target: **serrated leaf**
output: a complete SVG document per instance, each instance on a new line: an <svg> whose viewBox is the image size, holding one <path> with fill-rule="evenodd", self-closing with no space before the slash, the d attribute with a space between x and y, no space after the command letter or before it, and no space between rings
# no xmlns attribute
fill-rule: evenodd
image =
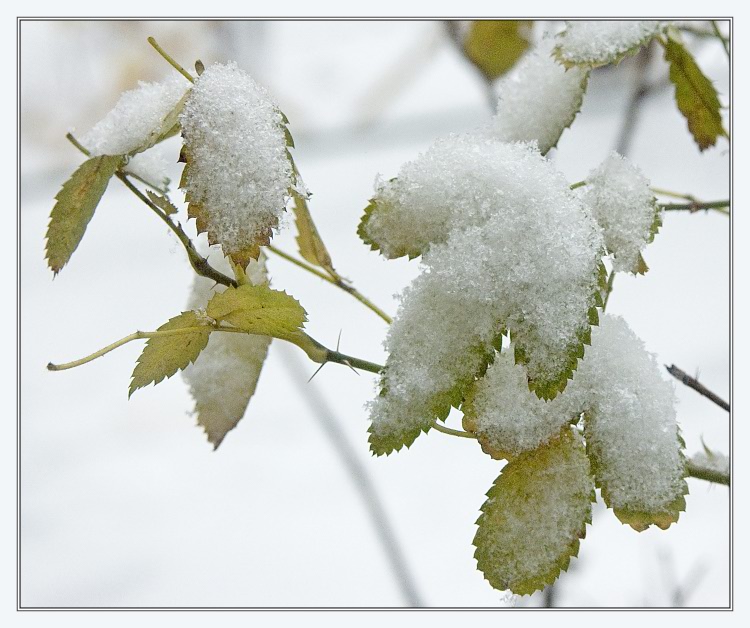
<svg viewBox="0 0 750 628"><path fill-rule="evenodd" d="M294 201L293 208L298 235L296 239L300 254L305 260L326 270L330 273L335 274L330 255L326 248L312 219L306 199L296 191L292 191L291 195Z"/></svg>
<svg viewBox="0 0 750 628"><path fill-rule="evenodd" d="M571 558L577 556L580 540L585 537L587 523L591 523L591 503L595 500L594 485L584 447L579 435L567 427L559 438L533 451L521 454L506 465L488 493L477 522L478 528L474 541L477 567L494 588L501 590L509 589L517 595L531 594L554 582L561 572L567 570Z"/></svg>
<svg viewBox="0 0 750 628"><path fill-rule="evenodd" d="M596 486L600 489L603 501L623 524L631 526L636 531L641 532L653 525L665 530L678 521L680 513L685 511L686 505L685 497L688 493L688 486L685 480L686 469L683 473L682 478L672 499L663 503L657 508L648 509L638 504L635 498L630 504L624 503L621 497L615 501L613 494L615 490L622 493L622 488L610 486L610 482L605 478L611 478L612 474L607 472L607 467L611 464L608 458L608 452L600 445L595 445L596 439L590 436L592 429L596 429L596 412L585 412L585 422L586 448ZM647 468L648 460L653 454L650 450L645 450L633 456L632 465ZM684 448L685 443L678 431L676 445L679 449L679 459L685 468ZM612 444L613 449L619 449L618 444ZM621 483L624 479L620 477L615 481Z"/></svg>
<svg viewBox="0 0 750 628"><path fill-rule="evenodd" d="M238 239L249 243L241 249L229 251L222 243L218 235L211 226L210 215L210 209L199 202L185 188L191 176L192 164L190 154L186 146L182 146L179 161L185 163L181 177L179 187L185 191L185 200L187 204L188 217L195 219L197 234L206 233L209 245L220 245L225 255L236 265L246 268L252 259L257 261L261 252L261 247L270 244L274 229L278 224L277 218L264 229L257 233L246 232Z"/></svg>
<svg viewBox="0 0 750 628"><path fill-rule="evenodd" d="M464 41L464 51L467 57L482 73L489 80L493 80L501 76L513 67L530 45L529 39L534 21L524 20L479 20L472 22L468 33Z"/></svg>
<svg viewBox="0 0 750 628"><path fill-rule="evenodd" d="M78 246L101 198L106 190L110 179L126 160L121 156L102 155L86 160L73 174L56 196L56 203L52 210L47 233L46 259L51 270L56 274L65 266Z"/></svg>
<svg viewBox="0 0 750 628"><path fill-rule="evenodd" d="M159 194L147 189L146 193L149 199L167 215L171 215L178 212L177 208L166 195Z"/></svg>
<svg viewBox="0 0 750 628"><path fill-rule="evenodd" d="M219 333L212 335L197 364L189 367L183 374L189 385L191 394L195 402L195 411L197 422L203 429L209 441L217 449L229 431L235 428L246 412L250 400L256 389L271 339L265 336L245 335L230 333Z"/></svg>
<svg viewBox="0 0 750 628"><path fill-rule="evenodd" d="M729 137L723 127L721 115L721 105L715 88L712 83L703 73L688 50L673 38L669 37L662 41L665 50L665 60L670 64L669 77L675 88L675 97L678 108L687 121L688 128L701 151L715 145L719 136Z"/></svg>
<svg viewBox="0 0 750 628"><path fill-rule="evenodd" d="M129 397L138 389L146 386L152 383L157 384L195 361L208 342L209 336L213 328L209 322L194 311L187 311L171 319L156 331L176 330L187 328L197 328L193 331L161 337L149 338L138 360L132 376L129 392Z"/></svg>
<svg viewBox="0 0 750 628"><path fill-rule="evenodd" d="M222 293L215 294L209 302L206 309L208 316L218 321L228 323L237 328L252 334L269 336L287 340L296 338L307 320L305 311L296 299L281 291L274 290L265 285L255 285L245 284L236 288L230 287Z"/></svg>

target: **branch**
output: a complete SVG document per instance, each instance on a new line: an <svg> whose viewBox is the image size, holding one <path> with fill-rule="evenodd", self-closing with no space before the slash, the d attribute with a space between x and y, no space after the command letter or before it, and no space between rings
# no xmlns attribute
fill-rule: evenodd
<svg viewBox="0 0 750 628"><path fill-rule="evenodd" d="M687 386L691 388L712 401L717 405L728 412L730 412L730 405L725 401L700 383L697 379L690 376L674 365L668 366L665 365L666 370L673 376Z"/></svg>
<svg viewBox="0 0 750 628"><path fill-rule="evenodd" d="M713 209L728 216L729 214L730 200L720 200L722 201L702 202L694 201L686 203L676 203L660 204L660 207L665 211L689 211L692 213L702 210L708 210Z"/></svg>
<svg viewBox="0 0 750 628"><path fill-rule="evenodd" d="M729 474L712 468L698 465L689 460L687 461L686 467L688 476L718 484L730 486L730 478Z"/></svg>

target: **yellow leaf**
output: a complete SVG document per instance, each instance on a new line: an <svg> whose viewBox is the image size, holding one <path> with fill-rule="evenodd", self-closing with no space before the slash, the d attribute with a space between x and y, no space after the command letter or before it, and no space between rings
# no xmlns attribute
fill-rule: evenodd
<svg viewBox="0 0 750 628"><path fill-rule="evenodd" d="M534 21L520 20L480 20L472 22L469 32L464 42L464 50L467 57L482 73L489 80L493 80L501 76L511 69L530 45L529 38Z"/></svg>

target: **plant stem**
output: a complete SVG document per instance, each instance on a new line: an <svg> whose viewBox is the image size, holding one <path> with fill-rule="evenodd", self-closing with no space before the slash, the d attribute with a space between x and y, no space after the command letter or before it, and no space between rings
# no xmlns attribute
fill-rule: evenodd
<svg viewBox="0 0 750 628"><path fill-rule="evenodd" d="M162 48L156 41L154 37L148 37L147 40L150 45L173 67L189 81L193 84L195 82L193 77Z"/></svg>
<svg viewBox="0 0 750 628"><path fill-rule="evenodd" d="M472 433L464 431L452 429L442 425L437 421L433 420L431 427L436 430L445 434L446 434L463 438L477 439L476 435Z"/></svg>
<svg viewBox="0 0 750 628"><path fill-rule="evenodd" d="M691 461L688 461L686 466L687 470L687 476L708 481L714 483L730 486L730 477L728 473L724 473L715 469L701 466L696 464Z"/></svg>
<svg viewBox="0 0 750 628"><path fill-rule="evenodd" d="M607 285L607 292L605 296L604 301L602 308L602 312L606 311L606 308L611 294L613 290L613 286L614 280L616 274L614 270L610 274L608 278Z"/></svg>
<svg viewBox="0 0 750 628"><path fill-rule="evenodd" d="M731 59L731 55L729 47L729 39L724 37L719 28L716 20L712 20L711 23L713 31L717 38L721 41L726 53L727 57Z"/></svg>
<svg viewBox="0 0 750 628"><path fill-rule="evenodd" d="M83 358L66 363L58 364L49 363L46 368L51 371L58 371L71 369L85 364L105 355L110 352L130 342L135 340L170 336L196 332L206 332L207 326L197 326L177 329L148 332L137 331ZM214 331L222 331L238 333L245 333L240 330L216 327Z"/></svg>
<svg viewBox="0 0 750 628"><path fill-rule="evenodd" d="M569 189L574 190L583 186L587 185L587 181L583 180L585 181L581 181L571 184Z"/></svg>
<svg viewBox="0 0 750 628"><path fill-rule="evenodd" d="M722 214L729 215L729 210L730 204L730 200L720 200L722 201L702 202L675 203L665 204L659 204L664 211L689 211L692 213L702 210L708 210L712 209L717 211Z"/></svg>
<svg viewBox="0 0 750 628"><path fill-rule="evenodd" d="M205 258L200 255L190 239L179 224L174 223L168 216L133 184L125 173L118 171L115 175L124 185L144 203L173 231L185 248L191 265L196 273L223 285L237 287L237 282L212 267ZM70 133L65 136L75 147L85 155L90 157L91 153Z"/></svg>
<svg viewBox="0 0 750 628"><path fill-rule="evenodd" d="M352 286L348 284L339 277L333 277L309 264L283 251L272 245L265 247L271 252L291 263L335 286L348 293L376 314L388 324L392 324L392 318Z"/></svg>
<svg viewBox="0 0 750 628"><path fill-rule="evenodd" d="M651 187L651 191L656 194L670 197L675 198L682 199L693 202L699 202L693 195L676 192L660 188L655 187Z"/></svg>

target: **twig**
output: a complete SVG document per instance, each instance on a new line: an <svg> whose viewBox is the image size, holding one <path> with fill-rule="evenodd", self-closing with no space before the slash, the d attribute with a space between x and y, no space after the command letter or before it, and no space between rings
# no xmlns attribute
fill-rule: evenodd
<svg viewBox="0 0 750 628"><path fill-rule="evenodd" d="M370 517L374 529L380 541L404 600L408 606L418 607L423 605L414 579L395 532L389 520L388 514L375 485L370 478L365 467L357 456L356 451L346 437L338 419L321 392L315 387L305 383L306 375L295 356L281 361L299 387L302 394L307 397L307 406L328 438L341 461L348 471L348 476L354 484Z"/></svg>
<svg viewBox="0 0 750 628"><path fill-rule="evenodd" d="M686 465L687 473L689 477L700 479L714 483L730 486L730 478L729 474L715 469L698 465L689 460Z"/></svg>
<svg viewBox="0 0 750 628"><path fill-rule="evenodd" d="M717 38L721 41L726 53L727 57L731 59L731 55L729 47L729 37L725 38L721 32L719 28L716 20L712 20L711 23L713 31Z"/></svg>
<svg viewBox="0 0 750 628"><path fill-rule="evenodd" d="M730 200L719 200L721 201L703 202L675 203L663 204L659 204L664 211L689 211L692 213L702 210L715 210L722 214L729 215Z"/></svg>
<svg viewBox="0 0 750 628"><path fill-rule="evenodd" d="M664 366L670 374L687 386L693 389L713 402L728 412L730 411L730 405L724 400L701 384L697 379L690 376L673 364L672 366Z"/></svg>
<svg viewBox="0 0 750 628"><path fill-rule="evenodd" d="M616 145L615 150L622 155L627 155L638 121L641 102L651 93L653 86L647 82L648 69L653 55L653 46L649 44L636 59L634 70L636 74L634 86L625 114Z"/></svg>
<svg viewBox="0 0 750 628"><path fill-rule="evenodd" d="M291 263L322 279L346 292L359 301L376 314L388 324L392 324L392 318L352 286L339 277L333 277L302 260L298 259L291 255L272 245L265 247L271 252Z"/></svg>
<svg viewBox="0 0 750 628"><path fill-rule="evenodd" d="M472 433L459 430L452 429L442 425L437 421L433 420L431 427L436 430L445 434L465 438L473 439L477 439L476 435Z"/></svg>

